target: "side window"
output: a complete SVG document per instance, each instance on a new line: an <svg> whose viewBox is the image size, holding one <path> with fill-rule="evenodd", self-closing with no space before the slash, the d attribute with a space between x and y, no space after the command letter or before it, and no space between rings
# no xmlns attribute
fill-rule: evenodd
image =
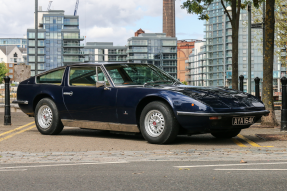
<svg viewBox="0 0 287 191"><path fill-rule="evenodd" d="M63 76L65 69L66 68L58 70L57 71L53 71L51 72L37 77L36 82L39 84L46 84L61 85Z"/></svg>
<svg viewBox="0 0 287 191"><path fill-rule="evenodd" d="M109 82L106 78L100 67L98 67L98 72L97 70L98 74L98 81L105 81L107 86L110 86Z"/></svg>
<svg viewBox="0 0 287 191"><path fill-rule="evenodd" d="M69 85L72 86L96 86L97 76L96 67L71 67L69 77Z"/></svg>

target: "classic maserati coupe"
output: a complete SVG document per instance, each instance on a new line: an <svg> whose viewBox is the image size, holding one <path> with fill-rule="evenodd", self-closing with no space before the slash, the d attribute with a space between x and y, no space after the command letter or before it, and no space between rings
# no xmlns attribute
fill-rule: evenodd
<svg viewBox="0 0 287 191"><path fill-rule="evenodd" d="M57 68L30 78L20 83L17 94L17 101L13 101L18 104L22 111L35 119L36 126L40 133L47 135L53 135L58 134L62 131L64 126L111 131L141 133L149 143L162 144L172 142L180 134L192 135L193 134L210 133L217 138L231 138L239 134L242 129L247 128L269 112L264 106L262 102L252 95L232 89L211 87L199 87L183 85L176 79L154 65L130 63L108 63L94 64L77 64Z"/></svg>

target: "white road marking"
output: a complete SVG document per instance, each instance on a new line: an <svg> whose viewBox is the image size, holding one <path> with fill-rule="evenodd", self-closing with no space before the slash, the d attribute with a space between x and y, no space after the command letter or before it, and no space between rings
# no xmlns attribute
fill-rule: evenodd
<svg viewBox="0 0 287 191"><path fill-rule="evenodd" d="M79 163L63 164L56 164L46 165L42 165L26 166L21 166L5 167L0 167L0 171L3 170L8 169L12 169L29 168L36 168L47 167L51 167L68 166L72 166L83 165L87 165L104 164L115 164L130 163L128 162L125 161L121 162L109 162L93 163Z"/></svg>
<svg viewBox="0 0 287 191"><path fill-rule="evenodd" d="M252 163L236 164L227 164L211 165L202 165L186 166L175 166L173 167L180 168L191 168L206 167L216 167L231 166L243 166L258 165L270 165L283 164L287 164L287 162L279 162L275 163Z"/></svg>
<svg viewBox="0 0 287 191"><path fill-rule="evenodd" d="M287 171L287 169L214 169L212 170L225 171Z"/></svg>
<svg viewBox="0 0 287 191"><path fill-rule="evenodd" d="M28 169L7 169L5 170L0 170L0 172L14 172L21 171L25 171Z"/></svg>

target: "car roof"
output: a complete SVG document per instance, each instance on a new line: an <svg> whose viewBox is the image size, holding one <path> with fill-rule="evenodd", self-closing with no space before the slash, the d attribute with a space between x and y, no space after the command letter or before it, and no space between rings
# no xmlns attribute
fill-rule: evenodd
<svg viewBox="0 0 287 191"><path fill-rule="evenodd" d="M118 64L144 64L142 63L134 63L120 62L102 62L100 63L80 63L69 65L67 66L84 66L99 65L97 66L103 65Z"/></svg>

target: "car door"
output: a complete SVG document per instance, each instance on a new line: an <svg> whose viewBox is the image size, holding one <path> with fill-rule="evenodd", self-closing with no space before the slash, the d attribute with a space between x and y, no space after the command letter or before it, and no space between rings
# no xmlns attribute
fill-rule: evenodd
<svg viewBox="0 0 287 191"><path fill-rule="evenodd" d="M108 84L106 85L110 88L96 87L96 81L105 81L108 83L104 74L99 66L72 66L69 71L68 78L68 83L63 90L63 94L64 102L73 119L76 120L83 120L105 122L110 122L117 123L116 108L116 96L117 90Z"/></svg>

